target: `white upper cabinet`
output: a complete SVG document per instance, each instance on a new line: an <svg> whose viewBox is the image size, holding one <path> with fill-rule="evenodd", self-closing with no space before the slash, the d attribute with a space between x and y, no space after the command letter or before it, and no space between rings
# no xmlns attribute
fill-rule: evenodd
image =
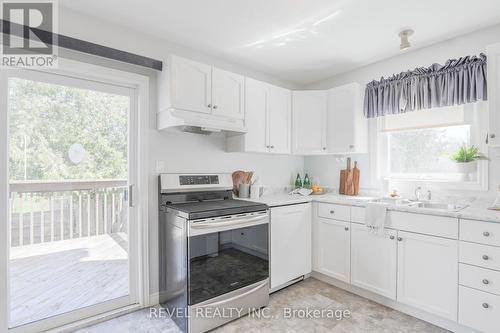
<svg viewBox="0 0 500 333"><path fill-rule="evenodd" d="M204 113L211 113L212 95L212 66L174 56L172 56L171 67L172 107L179 109Z"/></svg>
<svg viewBox="0 0 500 333"><path fill-rule="evenodd" d="M488 81L488 93L490 125L489 137L488 139L491 146L496 147L500 147L500 44L496 44L488 47L487 51L488 63L488 71L487 75Z"/></svg>
<svg viewBox="0 0 500 333"><path fill-rule="evenodd" d="M458 285L458 241L449 239L406 232L398 231L398 268L397 301L451 320L457 321Z"/></svg>
<svg viewBox="0 0 500 333"><path fill-rule="evenodd" d="M207 132L227 131L231 133L245 133L244 122L245 111L244 106L244 76L222 70L209 65L176 56L170 56L166 62L164 70L158 76L158 100L157 129L177 129L182 131Z"/></svg>
<svg viewBox="0 0 500 333"><path fill-rule="evenodd" d="M290 90L274 86L263 82L248 78L245 78L245 125L247 132L242 135L235 135L227 137L227 151L248 152L258 152L282 154L291 154L291 94Z"/></svg>
<svg viewBox="0 0 500 333"><path fill-rule="evenodd" d="M244 119L244 77L240 75L222 70L214 67L212 74L212 104L213 114L231 118Z"/></svg>
<svg viewBox="0 0 500 333"><path fill-rule="evenodd" d="M349 84L328 90L327 136L326 142L328 153L338 154L359 153L367 153L368 149L367 120L364 116L363 111L363 90L362 86L356 83Z"/></svg>
<svg viewBox="0 0 500 333"><path fill-rule="evenodd" d="M293 91L292 116L292 131L293 153L300 155L316 155L326 153L326 138L327 126L326 122L327 116L327 95L326 91L314 91Z"/></svg>
<svg viewBox="0 0 500 333"><path fill-rule="evenodd" d="M267 84L253 79L245 78L245 125L247 129L247 133L243 135L232 136L227 138L227 150L232 151L259 152L268 152L269 150L267 123L268 111L268 99L269 91Z"/></svg>
<svg viewBox="0 0 500 333"><path fill-rule="evenodd" d="M377 234L371 231L366 225L352 223L351 238L351 284L365 289L394 300L396 299L397 267L397 231L393 230L387 229Z"/></svg>
<svg viewBox="0 0 500 333"><path fill-rule="evenodd" d="M291 92L290 90L274 86L269 86L270 93L269 94L269 124L268 128L269 134L269 148L271 153L286 154L291 154Z"/></svg>

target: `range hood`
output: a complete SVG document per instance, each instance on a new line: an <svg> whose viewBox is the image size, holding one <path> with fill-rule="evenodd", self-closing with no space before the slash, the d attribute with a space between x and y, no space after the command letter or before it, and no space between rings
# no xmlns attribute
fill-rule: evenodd
<svg viewBox="0 0 500 333"><path fill-rule="evenodd" d="M216 133L239 134L246 133L243 120L231 118L210 114L174 109L170 108L157 113L157 129L160 130L186 132L207 135Z"/></svg>

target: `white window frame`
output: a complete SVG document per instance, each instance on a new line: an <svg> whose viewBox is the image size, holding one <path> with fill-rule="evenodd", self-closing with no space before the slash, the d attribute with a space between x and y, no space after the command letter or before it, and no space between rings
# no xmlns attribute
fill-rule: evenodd
<svg viewBox="0 0 500 333"><path fill-rule="evenodd" d="M415 177L409 177L387 174L388 167L387 163L388 157L388 146L387 137L383 130L383 118L379 117L375 122L374 127L374 132L376 147L370 152L376 161L376 178L379 182L388 184L391 189L400 187L425 185L427 187L442 190L488 191L489 172L488 165L488 161L478 161L478 171L476 180L467 182L450 180ZM488 146L486 143L486 137L488 133L488 107L486 102L481 102L477 103L464 105L465 112L474 110L473 114L478 116L473 122L469 121L462 123L456 123L442 124L433 127L444 127L471 124L471 143L476 145L482 153L488 156ZM434 126L430 126L426 128L431 128Z"/></svg>
<svg viewBox="0 0 500 333"><path fill-rule="evenodd" d="M20 72L29 79L29 73L45 72L72 78L94 81L98 84L102 83L134 89L134 103L136 107L132 121L136 124L136 128L130 134L131 144L136 145L136 163L131 163L131 173L136 182L133 197L137 199L134 207L131 211L136 222L136 244L131 244L136 250L129 258L140 269L135 279L137 287L136 292L132 297L136 304L126 306L122 308L116 308L122 304L119 299L106 302L92 308L84 308L71 312L10 329L8 325L9 308L7 297L3 296L8 294L9 237L10 233L8 223L0 223L0 296L0 333L27 333L43 331L64 326L67 329L74 329L101 320L105 317L114 316L150 305L149 266L148 189L148 152L149 97L149 77L142 75L90 64L68 59L60 58L58 69L42 70L0 70L0 123L2 127L0 134L0 156L8 157L8 129L8 107L8 101L6 97L8 86L8 78ZM9 221L9 195L8 158L0 164L0 220Z"/></svg>

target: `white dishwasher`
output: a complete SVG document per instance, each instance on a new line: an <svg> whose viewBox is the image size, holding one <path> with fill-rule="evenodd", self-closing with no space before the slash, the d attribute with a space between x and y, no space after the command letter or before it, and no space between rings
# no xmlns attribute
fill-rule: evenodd
<svg viewBox="0 0 500 333"><path fill-rule="evenodd" d="M283 206L272 207L270 215L271 219L270 224L270 278L271 292L278 290L302 279L307 274L311 273L311 203L302 203Z"/></svg>

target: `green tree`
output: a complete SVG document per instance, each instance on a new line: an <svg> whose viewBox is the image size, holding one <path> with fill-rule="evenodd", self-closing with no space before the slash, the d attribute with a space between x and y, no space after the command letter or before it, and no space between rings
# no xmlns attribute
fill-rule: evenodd
<svg viewBox="0 0 500 333"><path fill-rule="evenodd" d="M15 78L9 80L9 123L10 145L9 168L11 180L53 180L76 179L126 179L127 173L128 122L129 97L84 89ZM84 159L77 165L69 160L68 153L71 144L80 143L85 149Z"/></svg>

